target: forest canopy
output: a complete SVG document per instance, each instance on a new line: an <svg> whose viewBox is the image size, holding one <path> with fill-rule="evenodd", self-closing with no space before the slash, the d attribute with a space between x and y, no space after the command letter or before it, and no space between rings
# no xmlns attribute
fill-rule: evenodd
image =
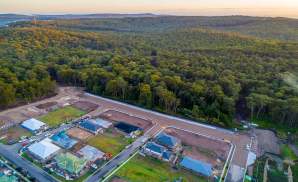
<svg viewBox="0 0 298 182"><path fill-rule="evenodd" d="M66 20L32 23L20 23L12 27L0 29L0 107L4 108L19 102L28 102L54 93L56 82L60 84L85 87L88 92L132 103L140 106L215 124L228 127L233 125L233 119L238 115L250 118L266 118L272 122L298 127L298 92L297 88L298 72L298 44L294 41L288 42L269 39L262 39L233 32L205 29L201 27L185 26L163 31L148 30L147 32L121 31L95 31L100 24L89 24L88 21L102 21L106 24L117 20ZM138 18L131 20L131 26L142 25L147 18ZM175 20L166 23L171 25ZM152 30L157 25L153 23ZM129 24L128 20L125 19L125 23Z"/></svg>

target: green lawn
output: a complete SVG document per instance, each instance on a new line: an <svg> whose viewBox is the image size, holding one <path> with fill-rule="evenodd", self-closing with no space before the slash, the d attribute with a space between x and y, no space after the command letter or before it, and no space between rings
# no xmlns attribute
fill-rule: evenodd
<svg viewBox="0 0 298 182"><path fill-rule="evenodd" d="M284 159L297 160L298 158L289 146L284 144L284 145L281 146L281 154Z"/></svg>
<svg viewBox="0 0 298 182"><path fill-rule="evenodd" d="M164 182L177 180L181 178L183 182L203 182L208 181L204 178L196 175L188 171L182 169L178 169L176 170L172 169L169 163L161 161L157 159L150 157L145 157L138 155L137 155L126 164L117 172L116 172L115 176L119 177L127 181L132 182Z"/></svg>
<svg viewBox="0 0 298 182"><path fill-rule="evenodd" d="M89 139L87 143L90 145L95 147L106 153L110 153L114 156L121 152L125 147L126 146L130 144L133 140L129 138L126 138L122 135L118 133L114 132L110 132L106 131L108 132L104 132L104 134L100 134L96 136Z"/></svg>
<svg viewBox="0 0 298 182"><path fill-rule="evenodd" d="M48 113L47 114L40 117L38 119L46 123L51 127L54 127L59 125L63 123L79 117L85 114L86 114L86 112L71 106L68 106Z"/></svg>

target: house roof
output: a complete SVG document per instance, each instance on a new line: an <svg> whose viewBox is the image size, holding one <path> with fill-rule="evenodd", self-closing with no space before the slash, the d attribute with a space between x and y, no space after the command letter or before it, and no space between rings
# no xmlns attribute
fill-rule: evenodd
<svg viewBox="0 0 298 182"><path fill-rule="evenodd" d="M198 160L196 160L192 158L185 156L187 157L184 157L180 164L182 166L193 171L197 172L206 176L211 176L212 174L212 165Z"/></svg>
<svg viewBox="0 0 298 182"><path fill-rule="evenodd" d="M178 139L174 137L164 133L159 134L156 138L157 143L158 143L164 146L172 148L173 147L178 143Z"/></svg>
<svg viewBox="0 0 298 182"><path fill-rule="evenodd" d="M46 125L46 124L36 119L32 118L30 119L29 119L23 122L21 125L22 126L25 128L30 130L33 131L39 130L40 128Z"/></svg>
<svg viewBox="0 0 298 182"><path fill-rule="evenodd" d="M95 123L104 128L108 128L113 124L111 122L104 120L100 118L98 118L94 120Z"/></svg>
<svg viewBox="0 0 298 182"><path fill-rule="evenodd" d="M102 129L100 126L93 122L89 120L84 120L84 121L80 123L80 126L88 130L93 131L95 132L100 130L101 129Z"/></svg>
<svg viewBox="0 0 298 182"><path fill-rule="evenodd" d="M57 162L57 164L60 168L65 170L73 174L78 174L85 166L87 162L87 160L82 158L78 158L78 157L72 154L67 152L68 153L64 153L58 154L55 158L55 159Z"/></svg>
<svg viewBox="0 0 298 182"><path fill-rule="evenodd" d="M165 147L164 147L153 142L149 142L147 143L145 148L154 152L161 154L166 150Z"/></svg>
<svg viewBox="0 0 298 182"><path fill-rule="evenodd" d="M45 138L45 139L37 143L35 143L28 147L28 149L30 152L44 160L46 159L53 154L60 150L61 148L53 144L49 138Z"/></svg>
<svg viewBox="0 0 298 182"><path fill-rule="evenodd" d="M87 145L85 147L81 148L78 152L78 154L82 155L83 157L84 158L88 160L89 161L94 161L98 159L103 158L105 153L99 150L94 147Z"/></svg>

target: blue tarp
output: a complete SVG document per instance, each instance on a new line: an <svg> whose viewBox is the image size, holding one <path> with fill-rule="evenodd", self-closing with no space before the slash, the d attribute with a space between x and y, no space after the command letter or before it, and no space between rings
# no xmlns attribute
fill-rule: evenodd
<svg viewBox="0 0 298 182"><path fill-rule="evenodd" d="M197 172L206 176L211 176L212 174L212 165L198 160L193 159L189 157L184 157L180 164L183 167L191 170L195 172Z"/></svg>
<svg viewBox="0 0 298 182"><path fill-rule="evenodd" d="M90 131L97 132L100 128L101 130L101 127L95 123L89 120L84 120L84 121L80 123L80 126Z"/></svg>
<svg viewBox="0 0 298 182"><path fill-rule="evenodd" d="M52 136L51 139L57 144L62 147L66 149L69 149L74 146L77 142L78 141L71 138L63 131L63 132L58 133Z"/></svg>
<svg viewBox="0 0 298 182"><path fill-rule="evenodd" d="M159 134L156 138L157 143L158 143L162 145L167 147L172 148L176 145L178 141L177 138L174 137L166 134L164 133Z"/></svg>

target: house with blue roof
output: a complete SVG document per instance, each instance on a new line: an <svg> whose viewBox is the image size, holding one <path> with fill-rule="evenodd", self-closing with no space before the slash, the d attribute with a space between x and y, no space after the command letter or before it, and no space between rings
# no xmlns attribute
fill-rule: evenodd
<svg viewBox="0 0 298 182"><path fill-rule="evenodd" d="M185 156L180 163L180 167L181 166L186 169L199 174L209 177L211 176L213 172L211 164L200 161L187 156Z"/></svg>
<svg viewBox="0 0 298 182"><path fill-rule="evenodd" d="M157 143L165 147L174 151L175 152L176 152L181 149L181 140L180 140L177 138L172 136L165 133L160 133L155 139L156 143Z"/></svg>
<svg viewBox="0 0 298 182"><path fill-rule="evenodd" d="M86 120L82 121L79 125L79 127L92 133L95 135L99 134L97 133L101 133L103 132L103 128L91 120Z"/></svg>
<svg viewBox="0 0 298 182"><path fill-rule="evenodd" d="M173 157L173 153L168 150L163 146L160 145L153 142L149 142L145 145L144 150L144 151L146 154L151 156L168 162L169 161L171 161L174 156Z"/></svg>

